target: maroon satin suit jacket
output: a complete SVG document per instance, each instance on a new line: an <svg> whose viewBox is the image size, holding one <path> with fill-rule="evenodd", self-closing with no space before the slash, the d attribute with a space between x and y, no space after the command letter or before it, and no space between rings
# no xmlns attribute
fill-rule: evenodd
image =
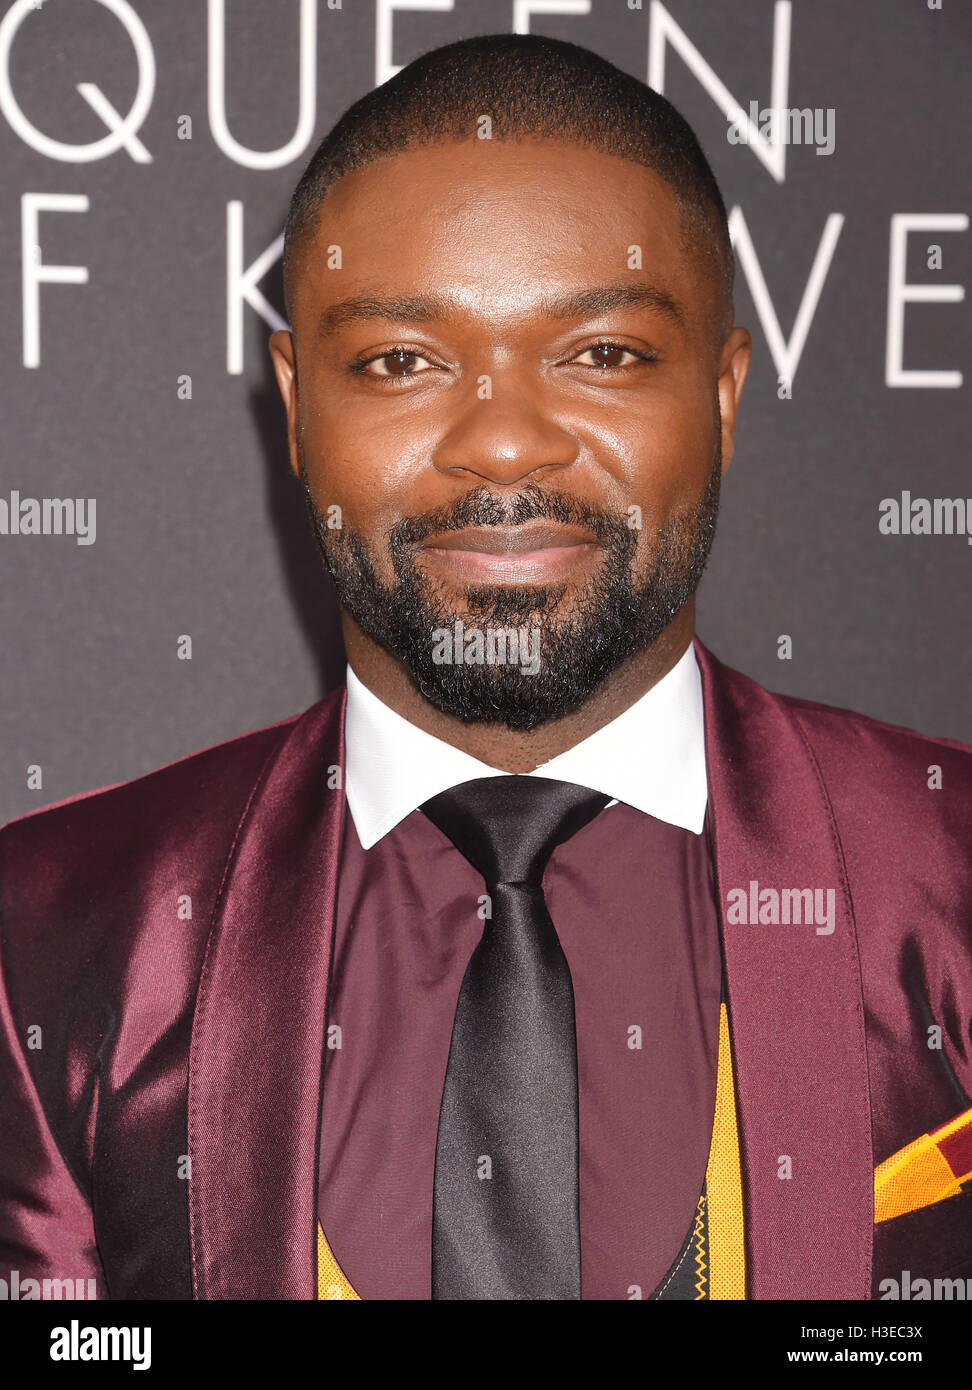
<svg viewBox="0 0 972 1390"><path fill-rule="evenodd" d="M297 717L191 756L137 780L34 813L0 830L0 1277L97 1278L102 1297L163 1299L314 1298L318 1145L328 972L343 814L343 695L340 689ZM707 762L741 1133L749 1295L756 1299L874 1297L880 1278L972 1276L972 1190L874 1226L873 1171L878 1162L969 1106L972 1089L972 750L821 705L774 695L721 663L696 641L703 682ZM829 936L810 926L729 925L726 894L753 881L763 886L835 889L836 925ZM931 766L941 766L941 790L928 787ZM931 1026L942 1028L942 1047L928 1047ZM777 1176L783 1155L791 1158L792 1178Z"/></svg>

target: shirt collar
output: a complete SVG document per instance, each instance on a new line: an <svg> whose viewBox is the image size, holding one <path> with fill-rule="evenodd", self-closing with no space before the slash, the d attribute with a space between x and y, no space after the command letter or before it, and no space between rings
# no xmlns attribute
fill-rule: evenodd
<svg viewBox="0 0 972 1390"><path fill-rule="evenodd" d="M529 773L588 787L665 822L702 834L707 798L701 677L692 643L673 668L632 706L587 738ZM418 728L386 705L363 684L348 665L345 723L347 801L362 848L368 849L429 798L470 779L507 775Z"/></svg>

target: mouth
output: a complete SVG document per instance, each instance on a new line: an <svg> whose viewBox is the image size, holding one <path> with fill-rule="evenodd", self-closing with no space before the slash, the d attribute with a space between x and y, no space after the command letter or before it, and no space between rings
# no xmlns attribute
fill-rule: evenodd
<svg viewBox="0 0 972 1390"><path fill-rule="evenodd" d="M470 583L544 584L563 581L591 563L599 548L599 542L591 532L579 527L537 519L518 526L467 527L460 531L439 533L426 539L418 549L428 566Z"/></svg>

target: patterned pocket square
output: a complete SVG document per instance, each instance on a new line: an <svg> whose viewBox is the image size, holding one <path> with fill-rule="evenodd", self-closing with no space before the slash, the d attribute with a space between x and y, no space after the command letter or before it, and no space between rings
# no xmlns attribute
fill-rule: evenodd
<svg viewBox="0 0 972 1390"><path fill-rule="evenodd" d="M972 1180L972 1107L951 1120L913 1141L878 1165L875 1171L875 1222L881 1222L936 1203L959 1194L963 1184Z"/></svg>

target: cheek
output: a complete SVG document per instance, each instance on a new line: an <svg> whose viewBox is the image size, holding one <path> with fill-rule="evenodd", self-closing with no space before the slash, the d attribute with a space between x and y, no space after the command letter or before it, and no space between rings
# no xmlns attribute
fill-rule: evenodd
<svg viewBox="0 0 972 1390"><path fill-rule="evenodd" d="M312 494L318 506L338 504L352 525L364 535L377 528L386 532L403 514L407 498L429 454L430 443L412 422L389 420L387 410L381 419L371 412L320 408L305 422L302 439L303 461Z"/></svg>
<svg viewBox="0 0 972 1390"><path fill-rule="evenodd" d="M643 408L619 411L592 431L589 421L581 428L591 451L612 478L613 499L622 511L632 504L640 508L647 526L663 525L671 516L692 507L705 490L720 435L717 402L708 383L698 383L697 389L657 390Z"/></svg>

